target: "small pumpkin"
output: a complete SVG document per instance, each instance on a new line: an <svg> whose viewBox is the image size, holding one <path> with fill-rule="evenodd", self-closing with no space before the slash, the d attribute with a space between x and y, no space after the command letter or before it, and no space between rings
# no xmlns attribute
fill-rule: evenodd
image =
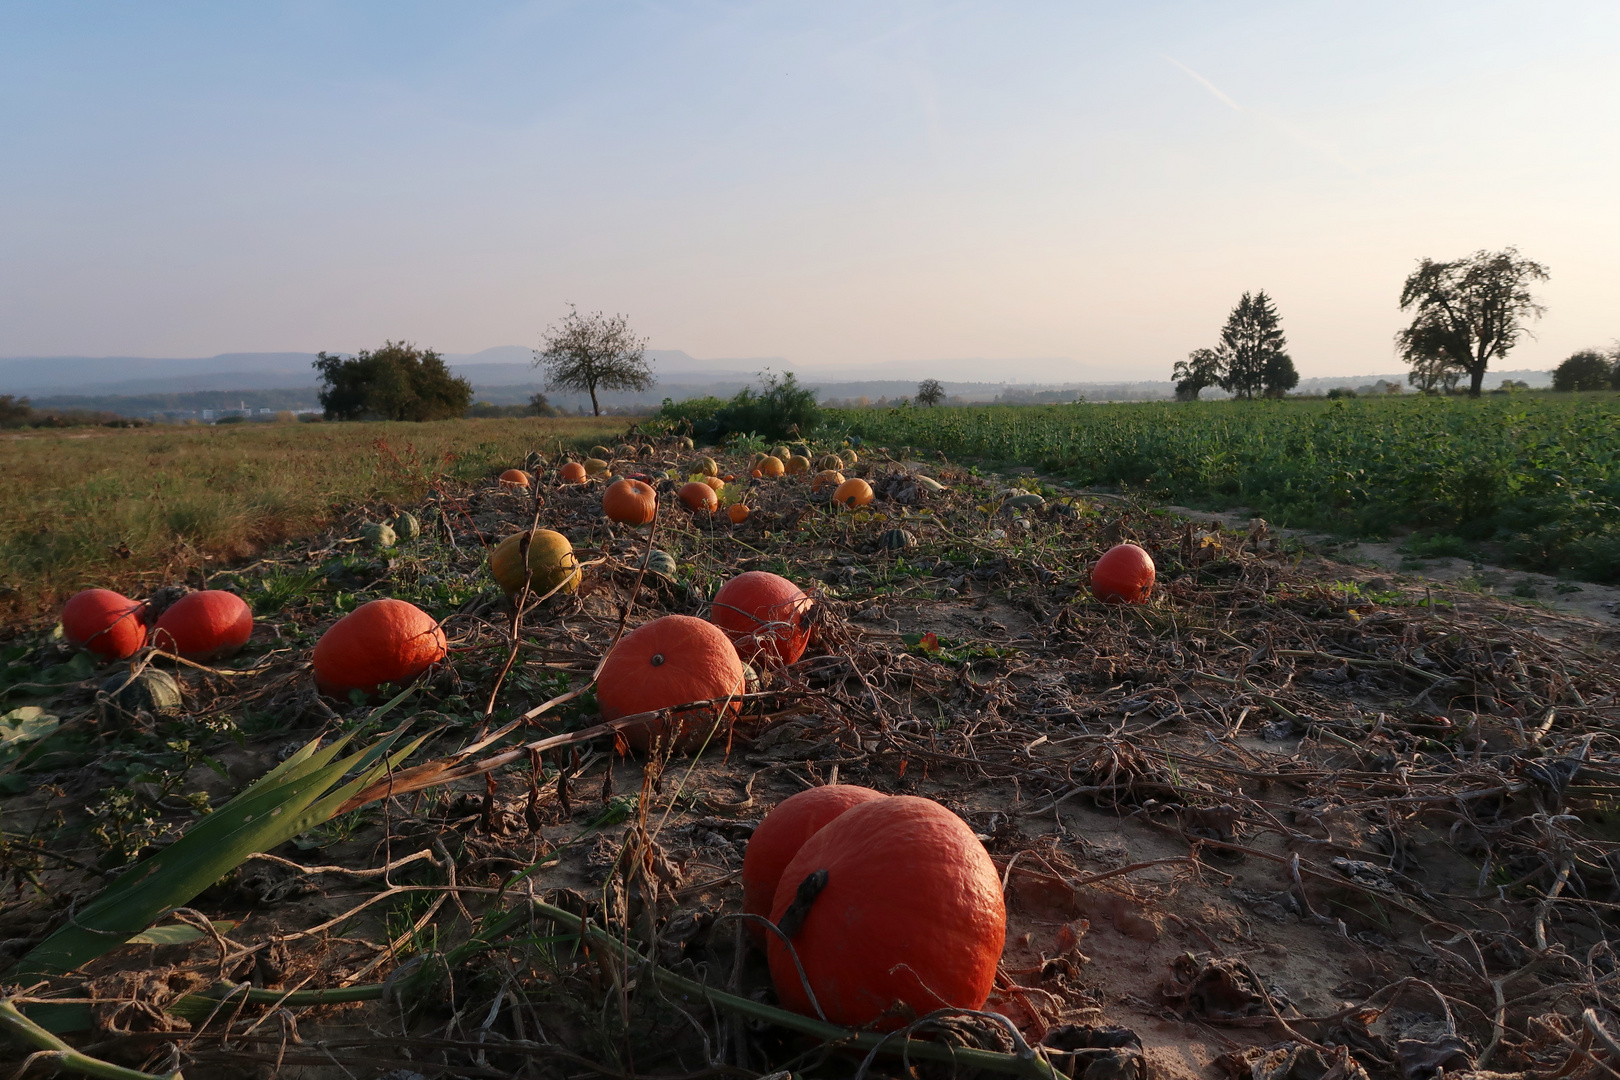
<svg viewBox="0 0 1620 1080"><path fill-rule="evenodd" d="M905 551L915 548L918 543L916 536L908 531L900 528L892 528L886 530L880 535L878 543L882 550L893 552Z"/></svg>
<svg viewBox="0 0 1620 1080"><path fill-rule="evenodd" d="M159 648L196 662L206 663L227 658L239 652L249 641L253 628L253 612L240 596L226 590L204 590L186 594L166 609L152 630L152 642Z"/></svg>
<svg viewBox="0 0 1620 1080"><path fill-rule="evenodd" d="M391 526L385 523L367 523L360 529L361 539L365 546L374 550L394 547L397 543L397 534Z"/></svg>
<svg viewBox="0 0 1620 1080"><path fill-rule="evenodd" d="M832 499L835 503L848 508L863 507L871 504L874 497L873 490L864 479L850 478L839 485L833 494Z"/></svg>
<svg viewBox="0 0 1620 1080"><path fill-rule="evenodd" d="M895 795L854 805L809 837L785 867L774 891L771 919L780 926L807 879L816 874L823 882L792 938L807 981L828 1021L842 1026L894 1028L939 1008L981 1009L989 996L1005 943L1006 914L999 876L985 849L962 819L931 799ZM767 942L772 980L782 1005L802 1014L813 1014L796 967L781 940L771 935Z"/></svg>
<svg viewBox="0 0 1620 1080"><path fill-rule="evenodd" d="M639 713L742 694L746 685L742 664L729 638L711 623L690 616L668 615L648 622L622 637L603 662L597 682L597 699L604 722ZM637 750L646 751L656 737L673 740L673 749L687 751L702 745L725 715L737 712L736 702L724 710L708 708L689 710L657 725L638 725L622 732L627 742Z"/></svg>
<svg viewBox="0 0 1620 1080"><path fill-rule="evenodd" d="M356 691L373 698L383 683L404 686L447 656L447 640L441 627L430 615L406 601L384 597L365 603L332 625L317 642L312 656L316 685L323 694L341 699Z"/></svg>
<svg viewBox="0 0 1620 1080"><path fill-rule="evenodd" d="M1131 543L1123 543L1113 547L1099 559L1092 573L1091 586L1093 594L1104 603L1145 603L1150 598L1155 579L1155 565L1145 549Z"/></svg>
<svg viewBox="0 0 1620 1080"><path fill-rule="evenodd" d="M792 444L789 448L790 454L794 456L802 456L808 460L811 456L812 451L807 443L800 443Z"/></svg>
<svg viewBox="0 0 1620 1080"><path fill-rule="evenodd" d="M585 459L582 464L587 475L594 477L607 475L609 468L609 461L592 456Z"/></svg>
<svg viewBox="0 0 1620 1080"><path fill-rule="evenodd" d="M419 520L414 514L407 512L401 512L391 519L390 524L399 540L415 540L421 535L421 525Z"/></svg>
<svg viewBox="0 0 1620 1080"><path fill-rule="evenodd" d="M750 515L750 509L746 504L738 502L733 504L727 508L727 515L730 521L734 524L740 524L746 521Z"/></svg>
<svg viewBox="0 0 1620 1080"><path fill-rule="evenodd" d="M733 477L711 476L704 478L703 482L718 494Z"/></svg>
<svg viewBox="0 0 1620 1080"><path fill-rule="evenodd" d="M689 451L695 449L695 442L689 437L684 436L677 439L677 444L682 450Z"/></svg>
<svg viewBox="0 0 1620 1080"><path fill-rule="evenodd" d="M577 462L568 462L562 466L559 472L559 477L562 483L571 485L585 483L588 475L584 466Z"/></svg>
<svg viewBox="0 0 1620 1080"><path fill-rule="evenodd" d="M919 485L932 492L942 492L946 490L945 486L936 480L923 474L914 474L914 478Z"/></svg>
<svg viewBox="0 0 1620 1080"><path fill-rule="evenodd" d="M823 455L815 461L815 468L819 471L841 471L844 466L843 460L836 453L829 453Z"/></svg>
<svg viewBox="0 0 1620 1080"><path fill-rule="evenodd" d="M811 483L812 493L818 493L829 487L836 488L845 482L844 476L836 470L824 470L816 474L812 479Z"/></svg>
<svg viewBox="0 0 1620 1080"><path fill-rule="evenodd" d="M775 455L767 455L762 458L757 467L760 474L768 478L776 478L784 475L785 467L783 460Z"/></svg>
<svg viewBox="0 0 1620 1080"><path fill-rule="evenodd" d="M677 575L677 562L670 553L657 549L651 549L641 562L648 571L672 579Z"/></svg>
<svg viewBox="0 0 1620 1080"><path fill-rule="evenodd" d="M791 452L785 445L780 445L772 450L771 454L785 463Z"/></svg>
<svg viewBox="0 0 1620 1080"><path fill-rule="evenodd" d="M789 456L785 461L785 472L790 475L802 475L808 473L810 469L810 462L806 456L795 454Z"/></svg>
<svg viewBox="0 0 1620 1080"><path fill-rule="evenodd" d="M704 476L719 476L719 468L716 462L710 457L703 457L696 460L692 466L691 471Z"/></svg>
<svg viewBox="0 0 1620 1080"><path fill-rule="evenodd" d="M718 498L714 487L705 482L690 482L680 488L678 495L683 504L694 513L703 511L712 512L718 508Z"/></svg>
<svg viewBox="0 0 1620 1080"><path fill-rule="evenodd" d="M602 503L604 512L610 520L634 526L644 525L653 521L656 514L657 497L653 488L643 481L621 478L610 484L604 492Z"/></svg>
<svg viewBox="0 0 1620 1080"><path fill-rule="evenodd" d="M852 466L858 463L859 457L854 449L846 449L841 451L838 455L846 467Z"/></svg>
<svg viewBox="0 0 1620 1080"><path fill-rule="evenodd" d="M133 714L145 712L155 717L171 717L179 714L183 705L182 692L178 681L168 672L150 666L132 677L128 671L122 671L105 680L100 687L109 708L102 710L108 720L115 719L118 712Z"/></svg>
<svg viewBox="0 0 1620 1080"><path fill-rule="evenodd" d="M813 835L847 810L862 803L885 797L882 793L862 786L837 784L815 787L797 793L782 801L765 816L748 840L744 855L742 874L744 912L770 918L775 892L784 868ZM765 943L767 931L750 919L746 925L757 943Z"/></svg>
<svg viewBox="0 0 1620 1080"><path fill-rule="evenodd" d="M528 474L522 470L513 468L505 470L498 479L501 487L511 490L526 489L531 486L531 480Z"/></svg>
<svg viewBox="0 0 1620 1080"><path fill-rule="evenodd" d="M795 584L783 577L766 571L748 571L727 581L716 594L711 606L710 618L731 640L742 658L751 661L758 658L784 665L796 662L802 655L808 643L810 628L808 616L814 602Z"/></svg>
<svg viewBox="0 0 1620 1080"><path fill-rule="evenodd" d="M1006 499L1003 504L1005 508L1031 510L1038 509L1045 504L1045 500L1040 494L1024 492L1014 495Z"/></svg>
<svg viewBox="0 0 1620 1080"><path fill-rule="evenodd" d="M69 599L63 608L60 619L66 639L72 644L89 652L103 662L127 658L144 646L147 638L144 604L107 589L92 588L81 591Z"/></svg>
<svg viewBox="0 0 1620 1080"><path fill-rule="evenodd" d="M531 532L519 532L505 538L490 552L489 561L492 576L509 597L521 592L526 574L522 550L525 534L529 537L527 558L531 596L543 596L555 589L560 593L574 593L581 579L582 572L570 542L565 536L552 530L541 529Z"/></svg>
<svg viewBox="0 0 1620 1080"><path fill-rule="evenodd" d="M589 456L601 460L605 462L612 459L615 455L606 447L601 445L597 445L590 448Z"/></svg>

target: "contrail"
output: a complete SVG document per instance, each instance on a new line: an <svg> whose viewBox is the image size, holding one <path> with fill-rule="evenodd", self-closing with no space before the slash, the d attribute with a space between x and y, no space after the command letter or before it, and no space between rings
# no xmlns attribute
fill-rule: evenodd
<svg viewBox="0 0 1620 1080"><path fill-rule="evenodd" d="M1209 80L1178 60L1165 54L1159 54L1165 59L1203 86L1215 97L1236 112L1242 113L1247 111Z"/></svg>

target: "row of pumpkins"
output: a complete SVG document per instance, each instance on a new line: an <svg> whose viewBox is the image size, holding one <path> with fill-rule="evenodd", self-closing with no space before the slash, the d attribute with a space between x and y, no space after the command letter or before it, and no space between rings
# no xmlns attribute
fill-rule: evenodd
<svg viewBox="0 0 1620 1080"><path fill-rule="evenodd" d="M604 494L603 507L609 519L631 525L647 524L653 519L656 497L651 485L653 477L641 472L613 480ZM849 450L842 456L829 453L816 462L816 469L810 479L813 494L831 488L831 501L851 509L871 504L875 494L866 479L845 477L840 470L855 462L855 451ZM717 463L710 457L698 458L692 465L694 479L679 488L676 494L683 505L693 513L719 511L719 493L735 476L721 476ZM807 454L789 454L784 447L773 454L758 454L750 464L749 475L756 480L811 473L812 467ZM586 484L591 478L608 476L609 462L593 456L582 463L569 461L559 468L558 479L565 485ZM531 473L515 468L504 471L498 479L502 487L515 492L532 487ZM739 501L726 509L732 521L739 524L750 515L747 506Z"/></svg>

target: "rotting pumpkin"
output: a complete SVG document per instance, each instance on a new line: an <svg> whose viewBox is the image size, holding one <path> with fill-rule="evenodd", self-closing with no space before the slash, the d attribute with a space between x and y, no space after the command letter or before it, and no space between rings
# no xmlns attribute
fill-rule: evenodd
<svg viewBox="0 0 1620 1080"><path fill-rule="evenodd" d="M653 521L657 510L657 494L650 485L640 480L621 478L610 484L604 492L602 501L603 511L610 520L633 526L645 525Z"/></svg>
<svg viewBox="0 0 1620 1080"><path fill-rule="evenodd" d="M744 912L769 918L782 871L811 837L836 818L856 805L884 797L883 793L862 786L838 784L815 787L796 793L780 803L767 814L749 838L744 855L742 874ZM748 920L748 931L757 943L764 944L767 933L756 921Z"/></svg>
<svg viewBox="0 0 1620 1080"><path fill-rule="evenodd" d="M710 618L732 641L742 659L752 661L757 658L781 665L793 664L802 656L808 643L810 630L809 614L814 602L794 583L776 574L764 571L748 571L729 580L718 590L711 605Z"/></svg>
<svg viewBox="0 0 1620 1080"><path fill-rule="evenodd" d="M964 821L937 802L913 796L893 796L854 805L813 834L785 867L774 892L771 920L791 939L808 983L828 1021L836 1024L892 1030L937 1008L981 1009L990 994L1005 943L1006 913L999 877L987 852ZM803 1014L815 1014L784 942L772 935L767 942L772 980L783 1006Z"/></svg>
<svg viewBox="0 0 1620 1080"><path fill-rule="evenodd" d="M723 699L745 692L745 670L729 638L711 623L686 615L669 615L651 621L624 635L609 653L598 674L596 694L603 721L696 702ZM721 725L739 710L736 702L723 707L718 705L684 711L667 721L631 726L621 733L631 747L643 753L656 742L683 753L700 747L713 736L724 742Z"/></svg>
<svg viewBox="0 0 1620 1080"><path fill-rule="evenodd" d="M384 683L402 687L447 656L447 639L441 627L430 615L406 601L384 597L363 604L331 626L317 643L312 656L316 685L323 694L342 699L355 690L368 697L375 697Z"/></svg>

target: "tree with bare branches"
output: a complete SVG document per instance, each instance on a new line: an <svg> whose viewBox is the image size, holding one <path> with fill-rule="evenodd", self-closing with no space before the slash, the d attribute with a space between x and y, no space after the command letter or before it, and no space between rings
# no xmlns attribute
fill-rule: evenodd
<svg viewBox="0 0 1620 1080"><path fill-rule="evenodd" d="M656 380L645 358L646 339L636 337L629 327L627 316L619 314L609 317L600 312L582 316L572 303L569 312L559 323L547 328L540 349L534 350L534 366L546 368L547 390L566 389L590 394L594 415L601 416L597 390L642 391L650 388Z"/></svg>

